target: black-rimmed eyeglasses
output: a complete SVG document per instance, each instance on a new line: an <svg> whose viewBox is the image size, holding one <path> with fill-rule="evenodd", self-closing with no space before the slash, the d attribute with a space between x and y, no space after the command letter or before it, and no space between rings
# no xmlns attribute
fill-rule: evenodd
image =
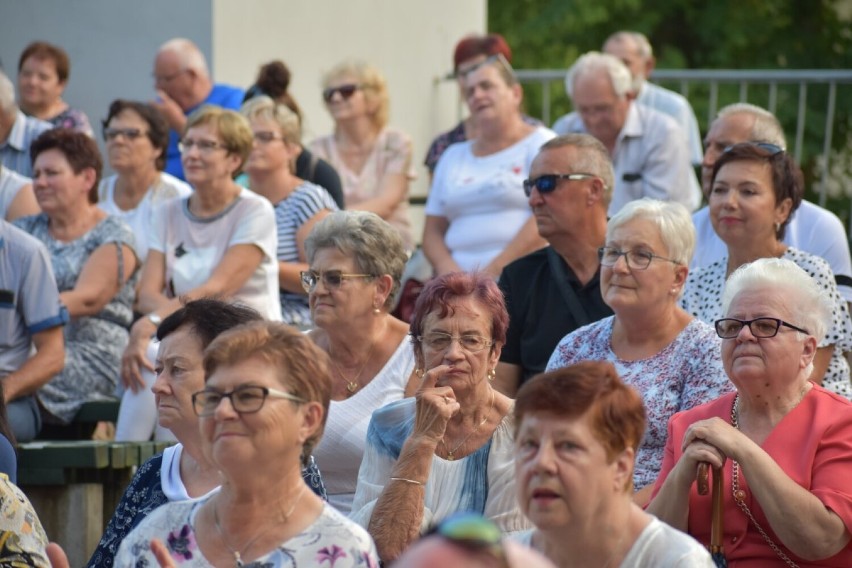
<svg viewBox="0 0 852 568"><path fill-rule="evenodd" d="M557 187L560 180L578 181L582 180L599 178L599 176L587 173L573 173L571 174L548 174L542 175L536 178L531 178L523 180L523 188L526 196L530 198L533 188L538 190L540 194L546 194L554 191Z"/></svg>
<svg viewBox="0 0 852 568"><path fill-rule="evenodd" d="M304 399L287 392L260 386L245 385L228 392L224 392L210 388L206 388L193 394L192 398L193 408L198 417L208 417L213 415L223 399L228 398L237 414L247 414L259 412L268 397L284 399L299 403L305 403Z"/></svg>
<svg viewBox="0 0 852 568"><path fill-rule="evenodd" d="M777 318L762 317L749 320L741 320L734 318L724 318L715 321L715 329L718 336L723 339L731 339L737 337L744 327L748 326L752 335L757 338L769 338L774 337L782 326L784 326L807 335L811 335L808 331Z"/></svg>
<svg viewBox="0 0 852 568"><path fill-rule="evenodd" d="M622 256L625 258L628 268L639 270L646 270L654 259L658 259L676 264L681 264L678 261L657 255L650 252L638 250L629 250L625 251L612 247L605 246L598 249L598 254L601 265L608 267L614 266Z"/></svg>

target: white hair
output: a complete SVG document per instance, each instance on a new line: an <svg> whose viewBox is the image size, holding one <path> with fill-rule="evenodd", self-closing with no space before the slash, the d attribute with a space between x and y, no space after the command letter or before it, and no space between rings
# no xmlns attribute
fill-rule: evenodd
<svg viewBox="0 0 852 568"><path fill-rule="evenodd" d="M604 44L605 45L611 41L620 42L627 40L633 42L640 57L646 61L652 57L653 57L653 49L649 41L645 35L640 32L626 30L622 30L614 33L608 37Z"/></svg>
<svg viewBox="0 0 852 568"><path fill-rule="evenodd" d="M677 202L666 202L647 198L643 198L629 202L616 213L609 221L607 225L607 241L611 238L614 231L629 222L638 219L651 221L658 229L661 239L665 245L668 258L685 266L689 266L693 255L696 239L694 226L689 211L681 204Z"/></svg>
<svg viewBox="0 0 852 568"><path fill-rule="evenodd" d="M3 71L0 71L0 110L10 114L15 112L18 109L15 98L15 90L11 81Z"/></svg>
<svg viewBox="0 0 852 568"><path fill-rule="evenodd" d="M786 150L786 138L782 127L777 117L767 110L753 104L742 102L738 102L726 106L719 110L717 114L717 119L720 119L737 114L746 114L754 118L754 124L751 131L749 141L754 142L764 142L776 145Z"/></svg>
<svg viewBox="0 0 852 568"><path fill-rule="evenodd" d="M174 53L178 58L181 69L192 70L204 77L209 77L209 69L205 58L203 54L196 44L190 40L185 38L174 38L162 44L158 50L158 53L169 52Z"/></svg>
<svg viewBox="0 0 852 568"><path fill-rule="evenodd" d="M581 56L568 71L565 81L566 91L573 100L574 86L578 78L585 75L603 71L607 73L617 97L623 100L632 90L632 78L630 72L623 62L611 55L592 51Z"/></svg>
<svg viewBox="0 0 852 568"><path fill-rule="evenodd" d="M747 291L761 291L771 288L780 288L784 290L784 297L789 299L787 306L791 317L794 321L788 322L808 331L819 343L824 338L832 312L832 303L827 295L812 277L795 263L789 260L776 258L763 258L739 267L727 280L722 298L722 314L727 314L734 299L740 294Z"/></svg>

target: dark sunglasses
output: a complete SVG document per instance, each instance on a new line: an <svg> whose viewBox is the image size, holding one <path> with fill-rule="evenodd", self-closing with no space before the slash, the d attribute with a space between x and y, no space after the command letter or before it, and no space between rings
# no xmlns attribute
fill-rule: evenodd
<svg viewBox="0 0 852 568"><path fill-rule="evenodd" d="M128 140L135 140L145 134L139 128L113 128L109 127L103 129L103 138L108 141L115 140L119 136L123 136Z"/></svg>
<svg viewBox="0 0 852 568"><path fill-rule="evenodd" d="M339 93L343 100L347 100L353 96L355 92L363 88L363 86L358 84L346 84L336 87L330 87L323 90L322 96L326 103L330 102L336 93Z"/></svg>
<svg viewBox="0 0 852 568"><path fill-rule="evenodd" d="M508 563L502 541L502 535L500 529L491 521L475 513L458 513L446 518L437 525L432 527L424 536L438 535L455 545L474 553L485 553L498 561L501 568L508 568Z"/></svg>
<svg viewBox="0 0 852 568"><path fill-rule="evenodd" d="M727 152L738 146L753 146L768 152L771 158L772 157L785 152L785 149L775 144L764 142L746 142L732 145L725 148L723 152Z"/></svg>
<svg viewBox="0 0 852 568"><path fill-rule="evenodd" d="M553 192L558 185L559 181L564 179L572 181L576 181L588 179L596 179L598 176L586 173L575 173L571 174L546 174L533 179L532 178L523 180L523 186L526 197L530 197L534 187L542 194Z"/></svg>

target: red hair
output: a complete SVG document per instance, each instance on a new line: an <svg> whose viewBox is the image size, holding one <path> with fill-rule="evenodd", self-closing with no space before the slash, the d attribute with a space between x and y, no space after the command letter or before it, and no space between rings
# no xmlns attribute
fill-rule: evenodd
<svg viewBox="0 0 852 568"><path fill-rule="evenodd" d="M486 35L469 35L460 40L456 45L453 58L454 66L454 71L457 71L460 65L464 62L478 56L490 56L500 54L511 64L512 58L512 53L510 48L503 36L499 34L488 34Z"/></svg>

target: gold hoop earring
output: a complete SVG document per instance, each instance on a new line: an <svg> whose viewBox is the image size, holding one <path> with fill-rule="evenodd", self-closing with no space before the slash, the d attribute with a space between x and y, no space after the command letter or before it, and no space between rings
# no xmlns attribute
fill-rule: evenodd
<svg viewBox="0 0 852 568"><path fill-rule="evenodd" d="M488 371L487 377L489 381L493 381L496 377L496 370L492 368L489 372Z"/></svg>

